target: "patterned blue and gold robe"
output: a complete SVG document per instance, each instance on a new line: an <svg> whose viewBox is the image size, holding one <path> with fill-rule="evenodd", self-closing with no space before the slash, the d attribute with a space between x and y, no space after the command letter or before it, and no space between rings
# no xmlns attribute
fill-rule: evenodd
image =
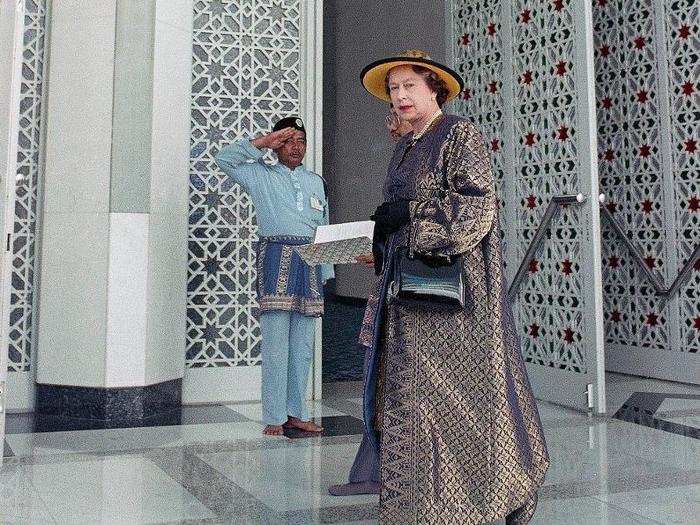
<svg viewBox="0 0 700 525"><path fill-rule="evenodd" d="M388 239L383 271L368 302L359 342L367 347L364 401L366 439L379 452L381 485L380 522L389 524L424 523L482 524L506 518L508 523L527 523L534 512L537 488L542 485L549 461L539 416L525 369L511 308L506 296L496 196L490 162L478 130L469 122L457 116L445 116L414 144L411 133L399 141L391 161L384 190L385 200L410 199L411 222ZM385 304L386 291L391 278L391 255L396 247L409 245L415 252L434 256L461 255L471 301L463 310L451 311L433 307ZM446 172L449 192L439 192Z"/></svg>

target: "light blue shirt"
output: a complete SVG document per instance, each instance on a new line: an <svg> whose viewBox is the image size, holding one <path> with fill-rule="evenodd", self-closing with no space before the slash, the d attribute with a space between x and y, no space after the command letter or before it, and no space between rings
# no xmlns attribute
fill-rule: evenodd
<svg viewBox="0 0 700 525"><path fill-rule="evenodd" d="M264 162L262 151L251 144L249 140L243 139L223 148L216 157L217 164L232 180L240 185L250 196L254 204L260 236L281 236L285 235L313 237L318 226L328 224L329 219L328 204L325 194L323 180L320 176L300 166L292 170L281 164L269 165ZM333 265L322 265L321 274L323 282L334 276Z"/></svg>

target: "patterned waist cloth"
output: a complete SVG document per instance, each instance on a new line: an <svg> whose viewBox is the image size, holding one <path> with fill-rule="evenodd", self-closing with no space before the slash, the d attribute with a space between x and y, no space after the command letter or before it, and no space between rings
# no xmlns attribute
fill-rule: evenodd
<svg viewBox="0 0 700 525"><path fill-rule="evenodd" d="M257 257L257 269L258 277L257 286L258 300L261 312L272 311L288 311L297 312L310 317L317 317L322 315L324 311L323 293L320 266L309 267L292 247L312 242L311 237L295 236L272 236L261 238L258 244Z"/></svg>

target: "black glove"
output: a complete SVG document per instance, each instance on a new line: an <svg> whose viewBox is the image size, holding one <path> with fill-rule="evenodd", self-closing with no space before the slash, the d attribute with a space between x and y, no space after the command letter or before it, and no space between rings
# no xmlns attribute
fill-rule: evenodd
<svg viewBox="0 0 700 525"><path fill-rule="evenodd" d="M409 200L400 200L393 202L385 202L378 207L375 212L370 218L375 221L375 229L386 235L391 234L399 230L406 224L410 222Z"/></svg>

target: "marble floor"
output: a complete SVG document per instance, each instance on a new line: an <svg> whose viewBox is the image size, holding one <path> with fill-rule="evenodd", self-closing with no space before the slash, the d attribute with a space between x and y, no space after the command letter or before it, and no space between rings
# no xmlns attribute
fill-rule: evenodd
<svg viewBox="0 0 700 525"><path fill-rule="evenodd" d="M361 437L359 385L351 382L327 385L324 402L313 403L313 416L327 427L326 435L317 438L292 433L285 437L262 437L259 404L189 407L176 418L148 426L132 428L74 430L57 422L37 421L30 416L8 415L4 462L0 470L0 523L234 523L239 524L376 523L377 499L374 495L334 499L326 493L327 485L344 481ZM609 416L594 418L547 403L539 404L552 461L533 524L641 524L700 523L700 387L612 374L608 378Z"/></svg>

